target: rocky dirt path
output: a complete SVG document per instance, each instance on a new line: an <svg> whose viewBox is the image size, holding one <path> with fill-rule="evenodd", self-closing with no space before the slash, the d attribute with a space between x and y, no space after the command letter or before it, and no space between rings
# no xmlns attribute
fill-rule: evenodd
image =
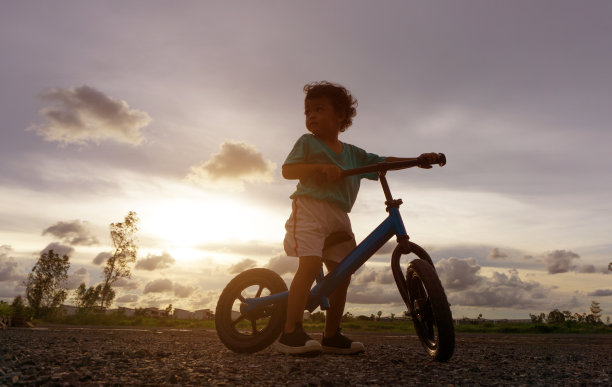
<svg viewBox="0 0 612 387"><path fill-rule="evenodd" d="M278 354L269 349L253 355L234 354L221 344L214 331L202 330L78 328L65 327L51 327L43 329L12 329L0 332L0 385L229 385L271 386L276 385L351 386L386 385L612 385L612 335L534 335L458 334L455 356L447 364L430 361L415 335L346 333L366 345L366 354L354 356L324 355L312 358L292 357Z"/></svg>

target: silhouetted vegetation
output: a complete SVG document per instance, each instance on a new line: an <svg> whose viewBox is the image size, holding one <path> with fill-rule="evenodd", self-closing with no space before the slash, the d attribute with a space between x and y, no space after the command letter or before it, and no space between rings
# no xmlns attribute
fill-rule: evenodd
<svg viewBox="0 0 612 387"><path fill-rule="evenodd" d="M111 287L118 279L131 277L131 271L129 264L135 262L138 249L136 244L134 235L138 229L138 224L139 220L135 212L130 211L123 222L113 223L110 224L110 235L114 247L114 251L107 261L103 273L103 283L99 292L100 306L102 309L107 308L111 305L115 297L115 292Z"/></svg>
<svg viewBox="0 0 612 387"><path fill-rule="evenodd" d="M67 291L64 284L67 278L67 273L70 266L69 259L67 255L60 256L52 250L50 250L41 254L24 284L26 287L26 297L29 305L32 309L34 317L42 317L46 315L55 313L59 307L67 297Z"/></svg>

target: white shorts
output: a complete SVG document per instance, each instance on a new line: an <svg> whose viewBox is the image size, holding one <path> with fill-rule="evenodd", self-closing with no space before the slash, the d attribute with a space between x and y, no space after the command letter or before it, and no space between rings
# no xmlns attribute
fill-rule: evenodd
<svg viewBox="0 0 612 387"><path fill-rule="evenodd" d="M355 248L356 244L348 214L332 203L307 197L298 197L293 200L292 213L285 225L286 231L284 242L285 253L289 256L301 257L316 256L328 261L339 262ZM349 235L350 239L324 249L325 240L331 233L343 232Z"/></svg>

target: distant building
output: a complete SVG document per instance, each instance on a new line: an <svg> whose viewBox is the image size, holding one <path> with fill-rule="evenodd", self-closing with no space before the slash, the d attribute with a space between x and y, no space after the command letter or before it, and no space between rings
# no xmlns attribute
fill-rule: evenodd
<svg viewBox="0 0 612 387"><path fill-rule="evenodd" d="M187 310L176 308L174 308L173 317L177 319L194 319L196 318L193 312Z"/></svg>
<svg viewBox="0 0 612 387"><path fill-rule="evenodd" d="M65 316L75 315L77 312L78 308L74 306L70 305L60 305L59 310L60 315Z"/></svg>
<svg viewBox="0 0 612 387"><path fill-rule="evenodd" d="M144 308L144 315L148 317L163 317L165 313L165 311L161 311L160 309L154 307Z"/></svg>
<svg viewBox="0 0 612 387"><path fill-rule="evenodd" d="M200 319L209 320L214 318L214 313L209 309L201 309L194 312L193 312L195 320L196 319Z"/></svg>

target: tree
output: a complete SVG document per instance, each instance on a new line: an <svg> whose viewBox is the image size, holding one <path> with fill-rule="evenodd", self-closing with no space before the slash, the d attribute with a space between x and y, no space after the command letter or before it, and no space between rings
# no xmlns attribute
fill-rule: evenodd
<svg viewBox="0 0 612 387"><path fill-rule="evenodd" d="M599 303L600 302L592 301L590 308L591 315L594 322L597 323L601 322L601 314L602 310Z"/></svg>
<svg viewBox="0 0 612 387"><path fill-rule="evenodd" d="M172 315L173 308L172 304L169 304L167 308L165 309L164 314L167 318L168 317Z"/></svg>
<svg viewBox="0 0 612 387"><path fill-rule="evenodd" d="M136 244L134 235L138 229L138 224L139 220L135 212L130 211L123 222L115 223L110 223L110 233L114 248L114 253L108 258L103 274L103 283L101 291L100 306L105 308L110 306L115 296L112 286L116 281L122 278L131 278L131 271L128 265L135 262L138 249Z"/></svg>
<svg viewBox="0 0 612 387"><path fill-rule="evenodd" d="M383 312L379 310L377 313L377 320L380 320L382 313Z"/></svg>
<svg viewBox="0 0 612 387"><path fill-rule="evenodd" d="M41 254L24 284L26 288L26 297L29 305L32 309L35 317L39 317L45 314L53 312L63 303L67 296L67 291L64 286L67 278L67 272L70 266L69 258L66 254L61 257L52 250L50 250Z"/></svg>
<svg viewBox="0 0 612 387"><path fill-rule="evenodd" d="M88 289L83 281L75 291L74 301L76 306L80 311L85 312L93 310L96 305L99 301L101 296L102 290L102 284L100 284L95 287L91 286Z"/></svg>
<svg viewBox="0 0 612 387"><path fill-rule="evenodd" d="M557 309L555 309L549 313L547 319L548 324L562 324L565 320L565 314Z"/></svg>

